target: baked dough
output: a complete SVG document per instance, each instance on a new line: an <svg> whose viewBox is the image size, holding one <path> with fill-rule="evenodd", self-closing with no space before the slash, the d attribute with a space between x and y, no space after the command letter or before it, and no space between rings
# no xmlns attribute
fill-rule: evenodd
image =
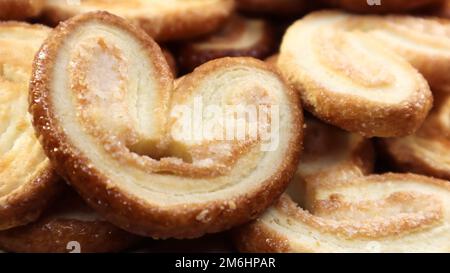
<svg viewBox="0 0 450 273"><path fill-rule="evenodd" d="M270 15L286 16L287 15L297 15L302 13L306 11L307 4L305 0L236 0L237 4L239 10L245 12Z"/></svg>
<svg viewBox="0 0 450 273"><path fill-rule="evenodd" d="M197 40L180 44L179 57L179 62L182 68L186 71L191 71L196 67L211 60L228 56L232 57L247 56L263 59L276 50L276 35L274 30L266 21L258 19L250 19L238 16L233 16L223 28L220 32L216 33L204 38Z"/></svg>
<svg viewBox="0 0 450 273"><path fill-rule="evenodd" d="M68 192L60 197L60 200L53 205L38 221L25 226L12 229L0 232L0 248L9 252L30 253L66 253L71 252L90 253L95 252L102 253L122 251L134 245L140 240L138 236L126 232L105 221L84 204L81 199L74 192Z"/></svg>
<svg viewBox="0 0 450 273"><path fill-rule="evenodd" d="M37 219L48 203L59 190L59 182L57 177L50 165L39 142L35 136L34 130L31 124L31 117L28 112L28 83L30 79L33 57L50 31L48 27L12 22L1 22L0 28L0 157L0 230L6 229L26 224Z"/></svg>
<svg viewBox="0 0 450 273"><path fill-rule="evenodd" d="M92 207L111 222L131 232L157 238L190 238L221 231L243 223L262 213L284 190L295 171L301 148L303 118L298 97L271 68L263 62L250 58L224 58L207 63L181 79L173 90L173 77L159 47L149 36L123 19L105 12L84 14L72 19L57 28L45 43L36 58L31 89L31 107L35 128L51 161ZM279 109L279 115L273 114L267 119L266 111L261 112L262 121L258 127L274 130L278 137L264 149L264 134L258 134L256 138L233 140L208 139L219 127L213 126L198 138L190 134L190 130L181 130L183 126L191 123L174 114L176 109L195 109L195 101L198 97L205 106L253 105L267 109ZM274 127L278 120L279 128Z"/></svg>
<svg viewBox="0 0 450 273"><path fill-rule="evenodd" d="M178 73L178 66L175 58L173 54L167 49L163 48L162 50L166 60L172 73L174 77L176 77Z"/></svg>
<svg viewBox="0 0 450 273"><path fill-rule="evenodd" d="M300 92L305 108L321 119L327 122L347 130L369 136L387 137L408 135L416 131L424 121L432 105L432 97L430 89L423 76L401 56L388 48L388 44L398 52L403 50L412 59L416 57L416 65L427 62L428 66L432 63L445 63L436 57L425 59L426 53L419 55L414 52L421 53L430 50L439 51L439 47L434 48L432 42L438 43L437 35L430 35L430 42L424 42L423 48L411 46L407 43L416 39L405 35L404 48L389 39L404 38L398 34L394 36L390 31L390 27L396 20L413 25L418 22L409 17L394 17L390 18L371 16L356 16L334 11L321 11L309 15L293 24L285 34L281 47L278 68L293 86ZM444 49L441 57L446 61L448 51Z"/></svg>
<svg viewBox="0 0 450 273"><path fill-rule="evenodd" d="M436 100L436 104L435 108L427 119L422 127L416 134L402 138L396 138L381 140L383 149L393 165L400 170L433 176L439 178L450 180L450 156L448 152L450 149L450 96L447 94L441 94Z"/></svg>
<svg viewBox="0 0 450 273"><path fill-rule="evenodd" d="M0 20L19 20L37 16L39 15L43 7L44 0L0 0Z"/></svg>
<svg viewBox="0 0 450 273"><path fill-rule="evenodd" d="M437 3L442 0L378 0L380 1L374 0L322 0L326 3L333 7L337 7L345 9L349 11L367 13L387 13L402 12L416 9ZM369 2L373 3L371 6ZM381 4L377 4L378 1Z"/></svg>
<svg viewBox="0 0 450 273"><path fill-rule="evenodd" d="M67 1L55 0L45 0L45 7L42 15L43 19L51 24L56 24L78 14L100 10L104 10L118 15L124 17L142 28L151 36L156 40L161 41L185 39L212 32L219 28L233 12L234 6L234 0L154 0L150 1L142 0L81 0L80 5L69 5Z"/></svg>
<svg viewBox="0 0 450 273"><path fill-rule="evenodd" d="M236 230L234 240L239 250L243 252L450 252L450 222L450 182L409 174L397 174L367 175L372 171L373 159L369 140L364 140L359 136L343 132L331 127L309 120L307 124L305 140L305 149L295 177L287 191L276 204L269 209L257 220Z"/></svg>

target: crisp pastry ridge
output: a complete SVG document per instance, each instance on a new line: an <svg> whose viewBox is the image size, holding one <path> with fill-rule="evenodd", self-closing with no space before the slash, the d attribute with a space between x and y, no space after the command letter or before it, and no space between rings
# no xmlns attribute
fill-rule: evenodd
<svg viewBox="0 0 450 273"><path fill-rule="evenodd" d="M335 11L314 12L290 26L283 39L277 67L293 86L300 92L305 108L321 119L344 129L368 136L388 137L409 135L418 129L426 117L432 105L432 95L428 84L422 75L402 57L391 50L371 31L371 27L384 26L385 18L372 16L357 16Z"/></svg>
<svg viewBox="0 0 450 273"><path fill-rule="evenodd" d="M258 219L247 225L234 230L234 243L241 252L450 252L450 228L449 223L450 185L447 181L411 174L393 174L369 175L374 158L363 158L369 153L364 150L352 148L351 142L343 142L328 130L334 130L316 122L312 128L309 122L306 130L305 147L312 146L310 151L306 150L303 155L297 173L286 193ZM322 144L330 141L331 146L348 152L339 152L341 160L331 160L326 148L330 146ZM347 133L347 138L360 137L348 133L340 132L342 138ZM360 159L352 160L349 155Z"/></svg>
<svg viewBox="0 0 450 273"><path fill-rule="evenodd" d="M413 135L401 138L390 138L380 140L380 147L388 158L390 163L397 168L402 171L412 172L431 176L448 180L450 180L450 158L447 152L450 148L450 97L447 93L443 93L438 96L435 107L419 131Z"/></svg>
<svg viewBox="0 0 450 273"><path fill-rule="evenodd" d="M137 236L126 232L114 226L96 214L88 207L84 203L74 192L67 190L42 216L39 220L30 224L0 232L0 248L9 252L32 253L65 253L74 251L78 251L82 253L98 253L117 252L125 250L134 245L141 239ZM71 246L71 243L80 244ZM79 245L80 249L76 249Z"/></svg>
<svg viewBox="0 0 450 273"><path fill-rule="evenodd" d="M302 0L236 0L238 9L241 11L259 14L266 14L282 16L291 15L297 15L302 13L306 11L307 5L306 1Z"/></svg>
<svg viewBox="0 0 450 273"><path fill-rule="evenodd" d="M234 0L156 0L152 1L138 0L117 1L115 0L81 0L81 5L69 5L66 1L54 0L45 0L45 4L42 16L44 20L54 25L69 18L82 13L103 10L116 14L129 20L142 28L151 36L156 40L161 41L184 39L190 38L212 32L219 28L233 12L234 8Z"/></svg>
<svg viewBox="0 0 450 273"><path fill-rule="evenodd" d="M43 6L45 0L0 0L0 19L5 20L18 20L38 16L42 10Z"/></svg>
<svg viewBox="0 0 450 273"><path fill-rule="evenodd" d="M48 27L15 22L1 22L0 27L0 114L1 119L0 128L0 230L3 230L26 224L35 220L59 191L60 182L35 135L31 122L31 116L28 112L28 83L31 73L33 57L50 31Z"/></svg>
<svg viewBox="0 0 450 273"><path fill-rule="evenodd" d="M334 7L342 8L352 12L371 13L387 13L402 12L416 9L424 7L440 2L442 0L382 0L379 6L375 2L373 5L369 5L367 1L357 0L324 0L322 1Z"/></svg>
<svg viewBox="0 0 450 273"><path fill-rule="evenodd" d="M187 71L191 71L196 67L211 60L223 57L234 57L247 56L262 59L266 57L276 49L276 35L274 30L268 22L261 19L254 19L246 18L241 16L235 15L224 26L221 31L199 39L187 42L181 43L179 53L179 62L183 69Z"/></svg>
<svg viewBox="0 0 450 273"><path fill-rule="evenodd" d="M262 62L251 58L224 58L207 63L178 81L173 91L173 78L158 46L142 31L120 18L105 12L82 14L59 26L49 37L36 57L30 93L30 106L35 128L49 157L63 176L75 187L88 204L108 220L122 228L131 232L156 238L190 238L227 229L256 217L283 192L295 171L301 148L303 118L297 95L278 75ZM189 105L197 93L209 99L203 104L222 103L280 104L279 146L275 151L265 152L259 149L261 142L196 142L174 139L167 132L177 127L177 118L166 118L171 106ZM69 65L68 73L59 74L60 68ZM136 81L143 85L135 89L131 88ZM106 61L108 66L95 64ZM128 103L134 97L140 101ZM246 90L235 90L238 85ZM150 155L158 160L138 154ZM144 93L148 85L152 89ZM103 92L112 92L107 97Z"/></svg>

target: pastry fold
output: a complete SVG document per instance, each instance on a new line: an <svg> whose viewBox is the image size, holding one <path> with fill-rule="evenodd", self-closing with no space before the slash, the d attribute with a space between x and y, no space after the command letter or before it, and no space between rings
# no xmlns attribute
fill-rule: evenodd
<svg viewBox="0 0 450 273"><path fill-rule="evenodd" d="M28 89L31 72L33 57L50 31L47 27L14 22L1 22L0 27L0 169L0 230L7 229L26 224L38 218L41 213L59 190L59 180L35 135L31 122L31 116L28 112Z"/></svg>
<svg viewBox="0 0 450 273"><path fill-rule="evenodd" d="M9 252L30 253L95 253L117 252L125 250L135 244L139 241L139 237L126 232L112 225L99 216L83 203L80 197L73 192L68 192L61 195L58 201L53 204L49 210L45 212L41 218L37 221L28 225L0 232L0 248Z"/></svg>
<svg viewBox="0 0 450 273"><path fill-rule="evenodd" d="M232 13L234 8L234 0L191 0L187 1L183 0L154 0L150 1L142 0L81 0L79 4L71 4L67 1L55 0L45 0L45 5L42 15L43 19L52 24L56 24L78 14L95 11L106 11L125 18L136 25L142 28L151 36L156 40L161 41L184 39L190 38L215 31L221 26Z"/></svg>
<svg viewBox="0 0 450 273"><path fill-rule="evenodd" d="M258 19L251 19L238 16L233 16L219 32L203 38L179 44L179 62L182 68L187 71L191 71L196 67L211 60L224 57L234 57L247 56L262 59L275 51L276 47L276 35L274 30L268 22Z"/></svg>
<svg viewBox="0 0 450 273"><path fill-rule="evenodd" d="M369 175L374 160L365 156L370 153L360 148L362 143L354 140L361 137L342 132L338 134L321 124L310 126L307 121L305 144L306 149L299 165L297 173L289 188L281 198L257 220L235 230L234 242L241 252L450 252L450 210L450 184L446 181L410 174L395 174Z"/></svg>
<svg viewBox="0 0 450 273"><path fill-rule="evenodd" d="M298 96L282 79L263 62L250 58L224 58L209 62L177 81L174 88L173 77L158 45L142 31L120 18L104 12L83 14L62 24L51 34L36 57L30 93L30 110L34 118L34 126L43 143L46 153L59 171L77 190L89 205L111 222L128 231L157 238L189 238L224 230L252 219L264 211L284 190L295 171L301 148L303 118ZM255 106L259 109L258 134L234 135L234 129L226 131L229 120L234 125L237 113L227 117L223 123L214 124L215 115L206 114L197 119L194 114L212 107L212 112L239 106ZM250 115L239 119L248 129L251 125ZM224 131L233 133L222 139ZM202 123L212 125L198 128Z"/></svg>
<svg viewBox="0 0 450 273"><path fill-rule="evenodd" d="M427 80L410 64L413 64L431 80L443 76L442 72L438 68L446 70L449 63L444 61L449 57L450 49L440 35L423 33L415 35L413 31L406 31L409 25L419 30L421 22L433 25L438 23L431 20L402 17L357 16L335 11L321 11L309 15L293 24L284 35L277 67L293 86L300 92L305 108L322 120L347 130L369 136L388 137L409 135L420 127L432 106L432 96ZM428 36L421 41L415 36Z"/></svg>
<svg viewBox="0 0 450 273"><path fill-rule="evenodd" d="M383 153L388 157L389 161L393 166L402 171L418 173L448 180L450 180L450 158L448 151L450 148L450 96L446 93L440 95L436 101L436 105L420 130L413 135L401 138L393 138L380 140Z"/></svg>

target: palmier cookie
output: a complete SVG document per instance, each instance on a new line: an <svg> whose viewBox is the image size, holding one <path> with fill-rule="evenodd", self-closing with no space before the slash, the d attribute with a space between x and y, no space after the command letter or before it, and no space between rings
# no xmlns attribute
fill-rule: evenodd
<svg viewBox="0 0 450 273"><path fill-rule="evenodd" d="M0 230L7 229L26 224L37 219L59 190L60 184L34 132L31 122L31 117L28 111L28 88L34 54L38 51L41 44L50 32L49 28L43 26L12 22L2 22L0 26L0 153Z"/></svg>
<svg viewBox="0 0 450 273"><path fill-rule="evenodd" d="M437 3L443 0L322 0L326 3L333 7L337 7L348 10L348 11L366 13L387 13L402 12L416 9Z"/></svg>
<svg viewBox="0 0 450 273"><path fill-rule="evenodd" d="M104 10L115 14L125 18L144 29L146 32L156 40L163 41L185 39L212 32L221 27L226 20L232 13L234 6L234 0L191 0L187 1L183 0L155 0L151 1L139 0L81 0L80 4L72 5L66 1L54 0L46 0L44 10L42 15L44 20L51 24L56 24L78 14L100 10Z"/></svg>
<svg viewBox="0 0 450 273"><path fill-rule="evenodd" d="M172 75L159 47L152 39L139 29L120 18L105 12L82 14L60 26L50 36L36 57L30 99L35 128L43 143L48 156L63 175L78 191L90 205L109 221L130 232L157 238L190 238L221 231L255 218L283 192L295 170L301 148L302 130L302 113L296 93L265 63L251 58L224 58L207 63L181 79L174 90ZM221 124L211 124L218 116L199 118L181 114L206 110L198 107L210 106L217 110L236 105L254 105L259 110L258 135L244 133L245 139L234 135L235 131L223 130L223 124L236 123L234 114ZM250 127L251 118L241 119L245 129ZM271 136L260 132L266 129L274 134L273 143ZM220 132L230 132L225 139ZM206 128L197 129L203 121Z"/></svg>
<svg viewBox="0 0 450 273"><path fill-rule="evenodd" d="M126 232L118 228L107 222L85 205L81 199L75 193L71 192L66 194L57 202L37 221L28 225L0 232L0 248L9 252L32 253L69 253L116 252L125 250L135 244L139 241L139 237Z"/></svg>
<svg viewBox="0 0 450 273"><path fill-rule="evenodd" d="M181 44L179 52L179 62L182 68L186 71L191 71L196 67L211 60L223 57L228 57L249 56L262 59L275 51L276 47L276 35L274 30L266 21L258 19L250 19L238 16L233 16L223 28L220 32L211 35L204 38Z"/></svg>
<svg viewBox="0 0 450 273"><path fill-rule="evenodd" d="M24 19L37 16L41 11L43 7L44 0L0 0L0 20L17 20Z"/></svg>
<svg viewBox="0 0 450 273"><path fill-rule="evenodd" d="M432 105L432 95L426 80L402 57L386 47L385 43L362 30L384 24L383 17L371 17L355 16L333 11L323 11L311 14L293 24L283 38L277 67L294 87L300 92L305 108L321 119L327 122L347 130L369 136L387 137L408 135L417 130L425 119Z"/></svg>
<svg viewBox="0 0 450 273"><path fill-rule="evenodd" d="M289 188L279 201L257 220L235 231L235 243L239 250L245 252L433 252L450 252L449 238L450 234L449 220L450 186L448 182L416 175L402 174L367 175L371 170L373 162L368 142L359 136L337 131L333 128L309 121L306 131L305 150L296 175Z"/></svg>
<svg viewBox="0 0 450 273"><path fill-rule="evenodd" d="M450 96L447 94L437 98L435 108L429 116L420 130L413 135L401 138L384 139L380 140L384 154L388 156L390 162L401 171L411 172L428 175L443 179L450 180L450 161L449 157L450 145Z"/></svg>
<svg viewBox="0 0 450 273"><path fill-rule="evenodd" d="M237 0L237 6L240 11L247 12L255 14L274 15L282 16L291 15L296 15L300 14L306 10L307 5L305 0Z"/></svg>

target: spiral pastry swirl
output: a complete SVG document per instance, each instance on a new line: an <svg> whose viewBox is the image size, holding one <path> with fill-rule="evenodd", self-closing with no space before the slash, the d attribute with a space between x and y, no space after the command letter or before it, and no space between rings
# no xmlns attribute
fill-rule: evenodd
<svg viewBox="0 0 450 273"><path fill-rule="evenodd" d="M45 0L45 5L42 15L43 19L50 23L55 25L59 22L79 14L93 11L104 10L125 18L144 29L150 36L159 41L163 41L185 39L212 32L219 28L231 14L234 8L234 0L154 0L150 1L140 0L81 0L79 5L71 5L68 1L52 0Z"/></svg>
<svg viewBox="0 0 450 273"><path fill-rule="evenodd" d="M307 136L305 140L305 146L320 147L317 151L305 151L303 157L306 161L299 164L297 174L290 187L277 203L266 211L264 215L255 221L235 231L235 242L239 250L245 252L450 252L450 229L449 224L450 184L446 181L410 174L398 174L366 175L370 170L372 158L363 158L367 151L352 148L351 141L336 140L336 135L332 134L322 125L317 132L310 136L324 134L317 138L330 141L335 149L347 149L347 152L340 152L341 160L331 160L323 145L315 146L325 140L313 141ZM308 125L306 135L311 133ZM355 137L348 134L348 139ZM351 160L352 157L360 160Z"/></svg>
<svg viewBox="0 0 450 273"><path fill-rule="evenodd" d="M450 96L442 93L436 103L435 107L421 128L416 134L402 138L396 138L380 140L383 150L395 167L403 171L411 172L428 175L443 179L450 180L450 158L447 152L450 148Z"/></svg>
<svg viewBox="0 0 450 273"><path fill-rule="evenodd" d="M31 72L33 57L48 34L51 30L43 26L12 22L2 22L0 26L0 166L0 230L7 229L26 224L37 219L49 202L59 190L59 184L58 179L38 140L35 135L31 122L31 117L27 111L28 89L28 84Z"/></svg>
<svg viewBox="0 0 450 273"><path fill-rule="evenodd" d="M128 231L157 238L175 237L179 238L196 237L208 233L221 231L254 218L270 205L284 190L295 171L301 147L303 119L298 97L280 77L263 62L249 58L226 58L207 63L175 83L159 47L150 37L124 20L105 12L85 14L74 18L59 27L51 34L36 57L30 97L30 110L33 115L35 128L41 137L45 150L51 161L92 207L108 220ZM221 138L224 125L237 120L235 112L221 123L207 123L215 120L214 115L186 121L177 109L197 111L196 102L200 97L200 105L211 106L219 110L228 106L251 105L264 109L258 115L261 120L257 127L274 133L274 140L265 150L266 134L260 132L249 138L246 129L243 137ZM240 119L245 128L250 128L250 115ZM197 130L197 125L203 121L210 126Z"/></svg>
<svg viewBox="0 0 450 273"><path fill-rule="evenodd" d="M179 57L179 62L182 68L186 71L191 71L196 67L208 61L223 57L234 57L247 56L262 59L266 57L276 49L276 38L275 32L268 22L258 19L250 19L238 16L233 16L223 28L220 32L211 35L197 40L180 44Z"/></svg>
<svg viewBox="0 0 450 273"><path fill-rule="evenodd" d="M333 11L323 11L311 14L293 24L288 30L283 39L278 62L278 68L293 86L300 92L305 108L321 119L332 124L347 130L369 136L387 137L408 135L416 131L424 121L432 105L432 95L427 82L421 74L403 58L392 50L390 46L385 46L385 40L380 40L373 29L386 21L383 17L373 17L355 16Z"/></svg>

